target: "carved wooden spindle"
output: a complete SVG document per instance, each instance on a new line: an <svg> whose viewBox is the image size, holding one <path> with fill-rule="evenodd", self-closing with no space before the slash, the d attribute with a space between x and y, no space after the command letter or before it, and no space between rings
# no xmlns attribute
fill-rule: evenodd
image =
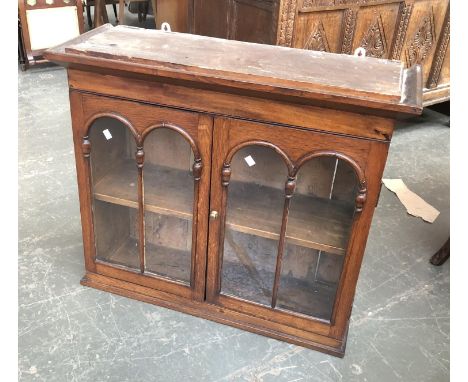
<svg viewBox="0 0 468 382"><path fill-rule="evenodd" d="M202 169L202 163L201 158L196 158L193 164L192 168L193 176L195 181L199 181L201 177Z"/></svg>
<svg viewBox="0 0 468 382"><path fill-rule="evenodd" d="M282 222L278 246L278 250L275 273L272 295L271 307L275 308L277 302L277 298L279 286L280 277L281 273L285 239L288 218L289 212L290 201L294 193L296 186L296 177L289 176L286 182L285 187L285 199L283 211Z"/></svg>
<svg viewBox="0 0 468 382"><path fill-rule="evenodd" d="M139 238L139 252L140 272L143 273L145 272L145 242L144 201L144 194L143 173L144 159L145 157L143 147L139 145L135 154L136 161L138 170L138 216Z"/></svg>
<svg viewBox="0 0 468 382"><path fill-rule="evenodd" d="M362 210L367 199L367 191L366 182L364 181L360 181L359 188L357 195L355 199L355 212L358 213L362 212Z"/></svg>
<svg viewBox="0 0 468 382"><path fill-rule="evenodd" d="M202 161L200 157L196 157L192 166L192 173L194 180L194 202L192 208L193 213L192 228L192 236L191 259L191 263L190 284L191 288L195 288L195 256L197 245L198 220L198 209L199 187L199 180L201 179L202 169L203 168Z"/></svg>
<svg viewBox="0 0 468 382"><path fill-rule="evenodd" d="M230 164L225 164L223 165L222 174L222 185L226 188L229 184L231 173L231 169Z"/></svg>
<svg viewBox="0 0 468 382"><path fill-rule="evenodd" d="M217 276L217 292L219 295L221 288L222 260L224 253L224 245L225 235L226 225L225 227L226 219L226 214L228 191L228 187L230 180L232 170L231 169L230 163L224 163L221 173L221 180L223 188L221 199L220 224L219 246L218 257L218 268L219 270Z"/></svg>
<svg viewBox="0 0 468 382"><path fill-rule="evenodd" d="M91 147L91 143L88 136L84 136L83 138L82 147L83 156L86 158L88 158L90 157Z"/></svg>

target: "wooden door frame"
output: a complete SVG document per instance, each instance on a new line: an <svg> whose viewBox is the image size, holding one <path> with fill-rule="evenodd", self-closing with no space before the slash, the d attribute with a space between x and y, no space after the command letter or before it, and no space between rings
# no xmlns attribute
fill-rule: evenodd
<svg viewBox="0 0 468 382"><path fill-rule="evenodd" d="M81 213L86 271L118 279L198 301L203 301L205 294L206 251L211 159L210 153L211 145L212 119L206 115L170 109L152 105L143 105L132 101L110 98L103 95L91 95L75 90L70 90L70 96L75 152ZM132 125L141 137L142 151L144 147L144 136L154 128L154 124L145 126L138 119L137 113L149 115L162 108L166 113L189 113L193 118L197 118L197 137L191 137L197 146L202 159L199 168L199 174L194 176L197 191L194 200L194 208L197 212L197 216L193 218L193 234L196 239L192 241L191 270L191 285L187 286L174 280L158 277L154 273L147 274L122 266L112 265L96 259L94 228L92 186L90 162L91 143L88 138L87 131L96 119L105 116L118 119L122 117L129 121L135 121ZM94 106L90 107L82 107L86 101ZM137 109L131 112L125 110L130 106ZM109 110L119 110L118 113L109 112Z"/></svg>
<svg viewBox="0 0 468 382"><path fill-rule="evenodd" d="M238 144L237 139L234 143L231 132L236 126L243 125L244 132L250 124L258 126L263 125L256 123L224 118L215 118L214 125L210 208L219 212L219 219L210 219L208 253L206 294L207 302L230 310L237 311L284 325L288 325L300 329L340 339L345 336L360 267L372 215L380 189L380 179L382 174L387 152L388 144L376 141L359 139L347 137L338 137L331 134L311 131L303 132L310 135L312 140L315 135L316 141L330 139L341 143L339 152L354 160L361 170L362 192L357 193L356 202L359 210L354 219L350 234L345 258L335 298L332 316L330 321L314 318L299 313L268 307L236 297L227 296L220 293L220 271L224 224L226 211L222 206L227 204L223 199L224 192L223 184L226 180L224 161L228 151ZM275 129L287 129L291 131L290 127L262 124L269 128L273 137ZM285 146L278 145L286 154L289 150ZM257 136L265 138L267 133L261 133ZM276 135L284 137L285 131ZM276 144L281 141L277 139L271 143ZM296 162L296 158L292 158L293 166ZM257 134L246 134L253 137ZM371 160L375 164L367 164Z"/></svg>

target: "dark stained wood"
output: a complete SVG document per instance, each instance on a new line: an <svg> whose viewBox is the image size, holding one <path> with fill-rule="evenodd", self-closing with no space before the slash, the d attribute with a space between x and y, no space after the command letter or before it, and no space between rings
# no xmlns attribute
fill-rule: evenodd
<svg viewBox="0 0 468 382"><path fill-rule="evenodd" d="M70 97L83 233L86 274L82 284L174 309L343 357L354 295L394 125L393 117L404 117L421 112L422 75L418 67L404 71L400 65L374 60L375 76L385 78L380 84L366 74L367 60L302 51L292 52L286 62L275 63L272 55L284 49L161 32L136 32L132 29L105 26L48 52L47 56L69 66ZM355 78L336 77L325 80L327 63L337 68L355 64L360 75ZM107 50L101 37L118 36L116 55ZM264 160L262 165L243 163L243 152ZM303 71L287 79L287 62ZM317 67L309 72L301 61L312 57ZM97 38L99 49L86 52L93 35ZM106 125L114 135L110 144L103 135ZM282 202L274 208L273 199ZM117 130L109 121L122 127Z"/></svg>

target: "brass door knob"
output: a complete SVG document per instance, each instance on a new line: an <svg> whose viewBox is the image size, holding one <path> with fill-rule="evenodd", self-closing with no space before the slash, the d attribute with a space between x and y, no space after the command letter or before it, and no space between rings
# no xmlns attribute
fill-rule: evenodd
<svg viewBox="0 0 468 382"><path fill-rule="evenodd" d="M217 219L219 214L218 211L213 210L213 211L210 212L210 218L213 219Z"/></svg>

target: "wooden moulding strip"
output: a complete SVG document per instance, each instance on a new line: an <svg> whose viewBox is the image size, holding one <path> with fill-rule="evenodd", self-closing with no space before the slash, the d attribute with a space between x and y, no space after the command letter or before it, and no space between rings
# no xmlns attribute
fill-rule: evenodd
<svg viewBox="0 0 468 382"><path fill-rule="evenodd" d="M87 273L81 281L82 285L91 287L138 300L178 311L220 323L228 325L254 333L270 337L312 349L321 351L334 356L343 357L345 345L343 341L278 324L273 323L268 320L260 319L234 311L204 302L195 301L155 290L135 284L92 273Z"/></svg>

